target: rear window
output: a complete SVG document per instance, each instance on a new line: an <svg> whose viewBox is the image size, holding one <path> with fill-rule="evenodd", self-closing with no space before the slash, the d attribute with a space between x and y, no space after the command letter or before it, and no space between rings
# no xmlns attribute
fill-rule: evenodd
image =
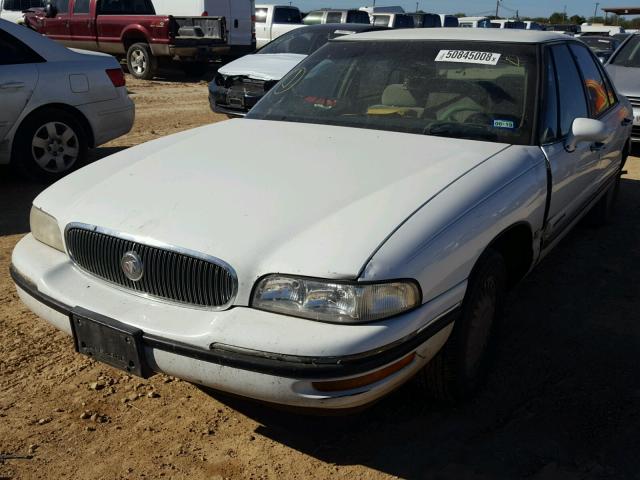
<svg viewBox="0 0 640 480"><path fill-rule="evenodd" d="M409 16L407 15L396 15L395 20L395 28L412 28L414 27L413 23L413 19Z"/></svg>
<svg viewBox="0 0 640 480"><path fill-rule="evenodd" d="M98 14L115 15L155 15L155 11L151 0L99 0L98 7Z"/></svg>
<svg viewBox="0 0 640 480"><path fill-rule="evenodd" d="M439 15L433 14L427 14L424 16L423 23L423 27L426 28L437 28L441 27L441 20Z"/></svg>
<svg viewBox="0 0 640 480"><path fill-rule="evenodd" d="M280 24L298 24L302 23L302 20L300 12L297 8L280 7L276 7L274 13L273 23Z"/></svg>
<svg viewBox="0 0 640 480"><path fill-rule="evenodd" d="M2 6L3 10L16 11L21 11L33 8L44 7L44 0L5 0Z"/></svg>

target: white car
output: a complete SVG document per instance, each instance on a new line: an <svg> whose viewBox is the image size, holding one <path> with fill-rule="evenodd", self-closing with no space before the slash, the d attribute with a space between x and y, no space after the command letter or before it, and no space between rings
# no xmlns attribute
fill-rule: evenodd
<svg viewBox="0 0 640 480"><path fill-rule="evenodd" d="M86 162L88 148L96 147L129 132L134 122L134 105L128 96L122 71L114 57L103 54L70 50L22 26L0 19L0 141L0 164L12 164L32 176L44 180L56 180L81 166Z"/></svg>
<svg viewBox="0 0 640 480"><path fill-rule="evenodd" d="M416 375L433 394L455 401L475 391L484 376L492 329L499 318L507 289L529 272L589 210L594 220L604 220L611 208L629 146L631 107L610 83L599 62L582 43L559 34L478 29L409 29L363 33L336 38L305 60L279 82L247 116L148 142L85 168L44 191L32 204L31 231L13 250L12 274L23 302L45 320L74 337L77 351L141 376L160 371L223 391L279 404L326 409L344 409L372 403ZM596 100L594 87L606 95Z"/></svg>

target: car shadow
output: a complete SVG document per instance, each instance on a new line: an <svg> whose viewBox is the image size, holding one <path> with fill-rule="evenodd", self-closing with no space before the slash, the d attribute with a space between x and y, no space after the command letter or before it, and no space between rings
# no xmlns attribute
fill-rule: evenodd
<svg viewBox="0 0 640 480"><path fill-rule="evenodd" d="M217 61L209 64L205 72L200 75L190 75L185 73L182 69L179 63L175 62L170 64L161 65L151 81L151 82L156 81L172 83L181 83L196 84L202 82L211 82L215 76L218 69L228 62L224 61ZM129 73L126 65L122 65L123 70L125 73Z"/></svg>
<svg viewBox="0 0 640 480"><path fill-rule="evenodd" d="M325 462L340 466L359 465L402 478L492 479L499 478L636 478L640 467L640 415L640 386L637 369L640 346L640 286L636 269L640 270L640 181L623 178L617 211L610 225L598 229L579 226L510 294L505 325L495 349L492 372L486 386L469 402L448 408L426 400L413 382L361 413L339 417L305 416L218 394L214 396L259 423L256 433Z"/></svg>
<svg viewBox="0 0 640 480"><path fill-rule="evenodd" d="M0 236L28 233L29 229L29 212L34 198L49 185L48 184L28 179L17 173L7 166L0 166L0 212ZM93 162L120 151L129 147L100 147L89 151L88 163Z"/></svg>

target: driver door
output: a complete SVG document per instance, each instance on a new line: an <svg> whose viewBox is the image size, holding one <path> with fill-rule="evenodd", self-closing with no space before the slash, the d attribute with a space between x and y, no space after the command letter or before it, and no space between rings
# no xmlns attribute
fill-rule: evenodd
<svg viewBox="0 0 640 480"><path fill-rule="evenodd" d="M51 3L55 10L55 16L53 17L44 19L44 31L48 37L60 42L68 47L73 47L70 35L70 20L71 18L69 6L70 0L52 0Z"/></svg>

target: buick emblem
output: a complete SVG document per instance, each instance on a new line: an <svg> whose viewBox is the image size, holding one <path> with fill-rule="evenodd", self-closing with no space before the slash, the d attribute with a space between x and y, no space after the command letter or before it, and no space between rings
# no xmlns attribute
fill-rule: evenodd
<svg viewBox="0 0 640 480"><path fill-rule="evenodd" d="M139 281L143 277L144 273L144 269L142 261L139 255L134 251L127 251L123 256L120 262L122 270L125 276L130 280L134 282Z"/></svg>

